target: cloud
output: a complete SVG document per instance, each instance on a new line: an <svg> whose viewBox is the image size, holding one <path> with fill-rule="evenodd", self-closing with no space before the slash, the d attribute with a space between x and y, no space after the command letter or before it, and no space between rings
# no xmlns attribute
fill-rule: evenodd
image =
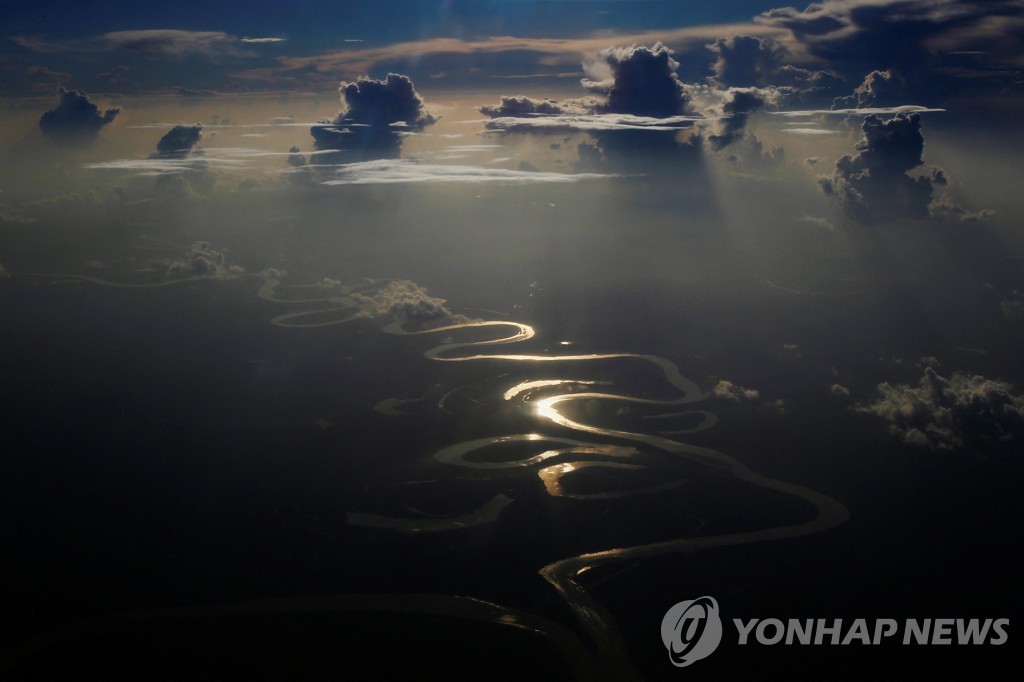
<svg viewBox="0 0 1024 682"><path fill-rule="evenodd" d="M905 74L912 96L929 101L953 92L968 80L977 80L977 76L993 77L990 66L1001 63L1022 63L1020 31L1024 24L1024 6L1017 0L827 0L813 3L802 10L786 7L771 10L754 19L763 26L787 29L791 34L785 42L810 56L824 62L851 80L859 80L865 74L894 68ZM942 55L958 50L984 50L983 61L961 73L945 68Z"/></svg>
<svg viewBox="0 0 1024 682"><path fill-rule="evenodd" d="M989 213L970 213L960 207L947 194L935 199L936 188L944 188L948 183L944 170L932 166L928 175L912 177L907 173L923 164L924 138L922 134L920 113L898 114L886 122L875 115L866 116L862 125L862 139L856 144L857 154L844 156L837 160L832 178L819 178L819 184L826 194L835 198L848 216L860 222L887 222L904 218L917 219L946 219L971 220L984 219Z"/></svg>
<svg viewBox="0 0 1024 682"><path fill-rule="evenodd" d="M774 38L745 35L740 35L727 38L719 38L706 46L717 58L712 67L714 74L710 82L722 87L745 87L776 84L779 69L783 66L783 61L788 55L788 50Z"/></svg>
<svg viewBox="0 0 1024 682"><path fill-rule="evenodd" d="M112 122L121 111L118 107L111 108L101 113L99 109L90 99L86 93L61 87L58 91L59 102L58 107L43 114L39 121L39 125L43 134L51 139L63 141L74 140L92 141L97 136L102 127Z"/></svg>
<svg viewBox="0 0 1024 682"><path fill-rule="evenodd" d="M477 166L438 164L422 164L412 160L396 160L377 160L344 164L336 167L335 176L321 184L330 185L401 184L412 183L464 183L497 182L515 184L538 183L572 183L587 179L610 177L606 175L581 173L577 174L526 171Z"/></svg>
<svg viewBox="0 0 1024 682"><path fill-rule="evenodd" d="M849 389L839 384L832 384L830 391L831 395L841 398L848 398L851 393Z"/></svg>
<svg viewBox="0 0 1024 682"><path fill-rule="evenodd" d="M896 69L888 69L883 71L875 70L868 74L863 81L854 91L852 95L835 98L833 102L833 109L839 109L898 106L907 100L907 82Z"/></svg>
<svg viewBox="0 0 1024 682"><path fill-rule="evenodd" d="M174 275L191 275L209 277L222 276L243 273L243 269L237 266L228 264L225 252L212 249L208 242L200 241L193 244L185 258L181 260L167 262L167 273Z"/></svg>
<svg viewBox="0 0 1024 682"><path fill-rule="evenodd" d="M300 148L297 146L292 146L289 150L289 154L287 160L288 164L295 168L299 168L306 165L307 161L305 156L301 152Z"/></svg>
<svg viewBox="0 0 1024 682"><path fill-rule="evenodd" d="M240 39L242 43L263 44L283 42L287 39L275 37L244 37Z"/></svg>
<svg viewBox="0 0 1024 682"><path fill-rule="evenodd" d="M659 42L650 47L639 46L605 48L599 52L595 60L584 66L587 72L596 76L601 80L583 79L582 84L587 90L607 97L602 109L607 112L658 118L662 118L691 113L688 95L676 72L680 65L672 57L673 51Z"/></svg>
<svg viewBox="0 0 1024 682"><path fill-rule="evenodd" d="M389 72L384 80L362 78L352 82L342 82L339 91L344 107L331 124L312 126L311 131L317 148L356 152L368 158L393 158L398 156L403 132L419 131L437 120L426 110L423 99L417 92L411 79L404 75Z"/></svg>
<svg viewBox="0 0 1024 682"><path fill-rule="evenodd" d="M582 132L649 131L671 132L690 127L697 121L702 120L701 116L675 116L664 118L657 118L624 114L599 114L577 115L566 114L555 116L519 117L503 117L490 120L484 124L487 130L513 133L536 132L551 133Z"/></svg>
<svg viewBox="0 0 1024 682"><path fill-rule="evenodd" d="M447 69L465 69L467 75L472 75L469 69L484 59L491 67L485 77L492 78L497 75L520 75L539 76L538 67L553 69L552 74L561 76L568 66L578 66L580 55L597 53L614 41L620 44L651 44L659 41L678 51L698 53L703 52L708 42L722 36L738 33L766 36L782 36L787 33L784 29L745 23L738 24L695 26L610 36L604 35L581 38L532 38L509 36L498 36L469 40L453 38L432 38L373 47L356 46L312 56L282 56L277 58L278 66L252 69L232 74L239 78L286 85L323 83L328 74L341 74L356 77L382 65L393 68L416 69L424 75ZM508 73L498 74L499 67L507 67Z"/></svg>
<svg viewBox="0 0 1024 682"><path fill-rule="evenodd" d="M41 79L53 81L63 84L72 77L69 73L57 72L45 66L39 65L29 66L25 73L35 79Z"/></svg>
<svg viewBox="0 0 1024 682"><path fill-rule="evenodd" d="M549 115L566 113L566 109L557 102L549 99L539 100L524 96L513 96L501 95L500 105L484 105L477 108L481 113L491 118L506 117L517 117L533 115Z"/></svg>
<svg viewBox="0 0 1024 682"><path fill-rule="evenodd" d="M187 125L181 124L175 126L162 136L157 145L157 158L181 159L186 158L201 138L203 128L202 124Z"/></svg>
<svg viewBox="0 0 1024 682"><path fill-rule="evenodd" d="M743 131L750 115L765 106L768 101L766 91L753 88L731 88L722 95L722 102L714 107L721 113L718 123L719 130L715 133L709 134L707 138L713 149L719 150L739 139L743 135Z"/></svg>
<svg viewBox="0 0 1024 682"><path fill-rule="evenodd" d="M738 402L745 400L756 400L761 396L757 390L745 388L730 381L726 380L721 380L712 389L712 396L718 398Z"/></svg>
<svg viewBox="0 0 1024 682"><path fill-rule="evenodd" d="M429 326L466 321L465 317L453 314L445 305L445 299L430 296L426 289L409 280L397 280L388 283L386 287L371 295L355 293L351 296L362 305L361 316L369 316L387 319L403 323L419 323Z"/></svg>
<svg viewBox="0 0 1024 682"><path fill-rule="evenodd" d="M105 71L96 74L95 79L97 83L107 90L111 90L129 93L136 93L140 88L136 82L128 78L129 67L122 65L115 65Z"/></svg>
<svg viewBox="0 0 1024 682"><path fill-rule="evenodd" d="M770 114L790 118L801 118L825 115L845 116L854 115L885 115L946 112L944 108L932 108L916 105L899 105L901 106L881 107L849 108L845 109L817 109L778 111L767 112Z"/></svg>
<svg viewBox="0 0 1024 682"><path fill-rule="evenodd" d="M177 95L181 97L188 97L205 98L217 96L216 92L208 90L197 90L185 87L179 87L177 90Z"/></svg>
<svg viewBox="0 0 1024 682"><path fill-rule="evenodd" d="M510 133L590 133L596 140L597 146L581 145L577 169L600 170L611 167L623 173L649 172L654 161L676 164L684 158L689 161L699 158L701 138L694 133L681 143L677 134L705 117L694 112L689 91L675 72L679 65L672 57L672 51L659 42L651 46L605 47L583 65L590 78L581 80L581 85L592 94L588 97L551 103L544 107L550 110L560 109L561 113L524 112L518 115L499 116L484 123L488 131ZM536 108L536 99L504 96L502 105L488 110L496 114L515 107Z"/></svg>
<svg viewBox="0 0 1024 682"><path fill-rule="evenodd" d="M155 29L153 30L136 30L112 32L103 35L101 41L108 48L119 49L148 54L180 57L196 54L208 55L234 51L235 38L223 32L207 31L191 31L168 29Z"/></svg>
<svg viewBox="0 0 1024 682"><path fill-rule="evenodd" d="M350 82L342 82L339 91L346 108L340 115L336 123L353 123L374 126L386 126L401 122L413 128L422 128L435 122L434 117L425 109L423 100L417 92L411 79L401 74L389 73L383 81L366 78Z"/></svg>
<svg viewBox="0 0 1024 682"><path fill-rule="evenodd" d="M880 397L873 402L856 406L855 411L877 415L888 421L890 433L906 443L934 450L951 450L974 447L985 443L1013 440L1024 431L1024 397L1013 394L1013 387L1005 382L989 380L982 376L956 372L948 379L940 376L928 366L918 386L880 384L877 388Z"/></svg>
<svg viewBox="0 0 1024 682"><path fill-rule="evenodd" d="M1006 300L1000 301L1000 308L1005 319L1010 320L1020 320L1024 319L1024 294L1016 290L1012 292L1012 297Z"/></svg>
<svg viewBox="0 0 1024 682"><path fill-rule="evenodd" d="M795 128L788 128L781 130L784 133L808 136L829 135L837 134L838 131L819 128L804 128L799 127Z"/></svg>
<svg viewBox="0 0 1024 682"><path fill-rule="evenodd" d="M152 176L198 172L211 168L227 171L234 169L239 170L252 168L254 162L259 162L265 159L280 160L283 156L290 165L306 157L299 152L298 147L293 147L293 151L283 152L241 147L219 147L187 150L192 140L190 132L175 140L167 142L164 147L171 150L178 145L186 145L177 152L172 151L167 153L155 152L145 159L125 159L85 164L84 168L112 170L135 171L142 176ZM324 152L310 152L309 157L328 155ZM188 129L194 126L183 126Z"/></svg>

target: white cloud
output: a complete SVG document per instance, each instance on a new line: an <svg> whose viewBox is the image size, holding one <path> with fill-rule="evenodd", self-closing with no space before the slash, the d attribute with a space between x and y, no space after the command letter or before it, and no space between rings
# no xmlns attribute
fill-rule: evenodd
<svg viewBox="0 0 1024 682"><path fill-rule="evenodd" d="M945 112L945 109L924 107L915 105L902 105L893 107L881 107L850 109L825 109L782 111L772 111L767 113L778 116L787 117L809 117L819 115L840 115L844 116L853 115L892 115L902 113L924 113Z"/></svg>
<svg viewBox="0 0 1024 682"><path fill-rule="evenodd" d="M746 388L727 380L720 380L712 390L713 397L739 402L745 400L756 400L761 396L757 390Z"/></svg>
<svg viewBox="0 0 1024 682"><path fill-rule="evenodd" d="M663 118L644 117L625 114L593 114L591 115L570 115L542 116L521 118L517 117L500 117L484 121L486 129L497 132L517 132L540 131L549 132L633 130L664 131L671 131L689 127L696 121L707 120L699 116L675 116Z"/></svg>
<svg viewBox="0 0 1024 682"><path fill-rule="evenodd" d="M321 183L327 185L389 184L418 183L461 183L500 182L516 184L539 183L571 183L586 179L614 177L615 176L589 173L573 174L524 171L464 165L423 164L410 160L376 160L337 166L337 177Z"/></svg>
<svg viewBox="0 0 1024 682"><path fill-rule="evenodd" d="M877 415L890 423L889 431L906 443L934 450L951 450L978 444L983 441L1009 441L1024 432L1024 397L1013 393L1013 387L1004 382L956 372L947 379L938 375L931 367L926 367L924 376L917 386L881 384L877 387L879 398L874 402L854 407L856 411Z"/></svg>
<svg viewBox="0 0 1024 682"><path fill-rule="evenodd" d="M792 134L805 135L828 135L837 134L837 131L817 128L787 128L783 130L783 132Z"/></svg>

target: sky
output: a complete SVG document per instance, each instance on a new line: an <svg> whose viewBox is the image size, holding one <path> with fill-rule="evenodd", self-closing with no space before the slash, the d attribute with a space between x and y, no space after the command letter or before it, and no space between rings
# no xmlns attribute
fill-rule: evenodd
<svg viewBox="0 0 1024 682"><path fill-rule="evenodd" d="M294 665L339 666L352 677L420 674L410 660L472 680L499 658L520 678L537 659L557 678L679 679L656 631L664 613L681 600L715 595L728 630L733 617L1019 617L1017 566L1005 554L1019 544L1024 426L1024 202L1019 191L1024 83L1024 2L1010 0L825 0L813 3L581 0L300 2L0 2L0 306L6 442L0 460L1 541L13 557L0 626L0 671L40 680L118 661L129 679L223 674L206 618L272 616L288 622L271 633L246 620L235 642L254 656L241 678L283 678ZM911 671L922 678L1013 675L1011 646L898 647L745 648L729 637L697 668L730 680L784 660L786 670L852 680ZM383 630L417 641L416 655L377 663L359 656ZM64 626L81 620L95 637L50 656ZM348 656L329 658L341 631ZM298 625L321 611L331 623ZM173 652L202 649L187 662Z"/></svg>

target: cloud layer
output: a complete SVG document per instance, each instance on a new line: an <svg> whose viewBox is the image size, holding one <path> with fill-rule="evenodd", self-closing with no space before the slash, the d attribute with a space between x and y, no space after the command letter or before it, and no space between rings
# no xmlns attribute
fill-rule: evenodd
<svg viewBox="0 0 1024 682"><path fill-rule="evenodd" d="M322 183L328 185L404 184L413 183L464 183L497 182L515 184L554 183L572 183L587 179L609 177L605 175L581 173L576 174L515 170L478 166L419 163L413 160L378 160L345 164L338 166L334 177Z"/></svg>

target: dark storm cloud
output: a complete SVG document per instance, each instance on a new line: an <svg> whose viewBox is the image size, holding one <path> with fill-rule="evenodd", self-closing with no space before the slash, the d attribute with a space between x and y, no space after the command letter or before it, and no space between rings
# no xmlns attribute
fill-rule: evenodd
<svg viewBox="0 0 1024 682"><path fill-rule="evenodd" d="M776 84L778 71L783 65L783 61L788 55L788 50L774 39L742 35L726 38L719 38L706 46L716 57L713 67L714 75L711 82L723 87L743 87Z"/></svg>
<svg viewBox="0 0 1024 682"><path fill-rule="evenodd" d="M518 117L532 115L551 115L567 113L565 107L555 101L547 99L540 100L524 96L512 96L502 95L498 105L484 105L477 108L481 113L491 118L506 117Z"/></svg>
<svg viewBox="0 0 1024 682"><path fill-rule="evenodd" d="M305 156L301 152L300 148L297 146L292 146L289 150L289 155L287 158L287 163L293 167L298 168L306 165L307 161Z"/></svg>
<svg viewBox="0 0 1024 682"><path fill-rule="evenodd" d="M583 79L584 88L607 97L602 109L607 112L659 118L691 113L688 95L676 72L680 65L672 57L672 51L659 42L652 47L609 47L598 53L596 61L588 65L587 72L599 76L601 80Z"/></svg>
<svg viewBox="0 0 1024 682"><path fill-rule="evenodd" d="M679 65L672 57L672 51L659 42L650 47L605 47L583 65L590 78L580 81L591 96L551 103L548 108L560 108L562 113L529 112L495 117L484 125L488 130L499 132L573 133L584 132L593 136L598 145L583 147L576 169L591 171L641 172L650 171L650 161L679 162L681 153L692 159L699 156L700 136L692 133L684 143L679 140L681 130L692 128L703 116L695 112L687 88L675 73ZM523 97L504 97L501 106L491 108L496 114L508 103L530 109L532 100Z"/></svg>
<svg viewBox="0 0 1024 682"><path fill-rule="evenodd" d="M338 90L346 106L335 122L340 124L351 123L373 126L385 126L400 122L414 128L422 128L436 121L425 108L423 100L417 92L411 79L401 74L389 73L384 80L362 79L352 82L343 82Z"/></svg>
<svg viewBox="0 0 1024 682"><path fill-rule="evenodd" d="M383 81L365 78L352 82L342 82L339 91L345 107L331 124L312 126L311 133L318 149L332 149L356 152L367 158L385 158L398 156L403 133L421 130L436 120L427 110L411 79L404 75L389 73Z"/></svg>
<svg viewBox="0 0 1024 682"><path fill-rule="evenodd" d="M62 87L58 89L59 105L54 109L43 114L39 121L39 125L43 134L51 139L64 141L73 140L89 141L95 139L102 127L112 122L120 112L120 108L110 108L103 112L91 101L86 93L75 90L68 90Z"/></svg>
<svg viewBox="0 0 1024 682"><path fill-rule="evenodd" d="M876 415L888 421L890 432L906 443L934 450L951 450L978 445L987 442L1012 440L1024 433L1024 397L1013 394L1013 387L1005 382L991 380L979 375L969 375L957 372L946 378L940 376L929 366L917 386L881 384L877 388L879 396L875 401L855 407L857 411Z"/></svg>
<svg viewBox="0 0 1024 682"><path fill-rule="evenodd" d="M856 145L856 156L846 155L837 160L832 178L819 178L823 191L837 200L847 215L860 222L886 222L901 219L974 220L987 218L986 212L970 213L960 207L945 193L936 198L936 188L944 189L948 183L945 172L935 166L927 174L914 177L907 174L923 164L924 138L921 129L921 114L898 114L886 122L876 115L865 116L862 126L862 138Z"/></svg>
<svg viewBox="0 0 1024 682"><path fill-rule="evenodd" d="M199 124L189 125L181 124L175 126L162 136L157 145L156 155L160 158L186 158L201 138L203 126Z"/></svg>
<svg viewBox="0 0 1024 682"><path fill-rule="evenodd" d="M893 107L905 104L908 96L907 82L900 72L894 69L889 69L882 71L876 70L869 73L851 95L834 98L832 109L854 109L876 107Z"/></svg>
<svg viewBox="0 0 1024 682"><path fill-rule="evenodd" d="M1019 64L1024 54L1020 37L1024 19L1024 4L1015 0L827 0L811 4L803 10L787 7L770 10L755 19L759 24L790 30L794 47L827 64L855 83L868 73L895 68L905 75L915 98L935 98L954 91L959 86L950 82L953 75L983 75L985 68L971 69L972 74L957 74L945 69L945 54L966 50L984 50L983 61L988 64L1004 63Z"/></svg>
<svg viewBox="0 0 1024 682"><path fill-rule="evenodd" d="M724 93L724 98L720 106L722 116L718 122L719 129L716 133L708 134L707 139L712 148L717 151L738 140L743 135L743 131L751 114L764 107L767 103L766 93L753 88L732 88Z"/></svg>

